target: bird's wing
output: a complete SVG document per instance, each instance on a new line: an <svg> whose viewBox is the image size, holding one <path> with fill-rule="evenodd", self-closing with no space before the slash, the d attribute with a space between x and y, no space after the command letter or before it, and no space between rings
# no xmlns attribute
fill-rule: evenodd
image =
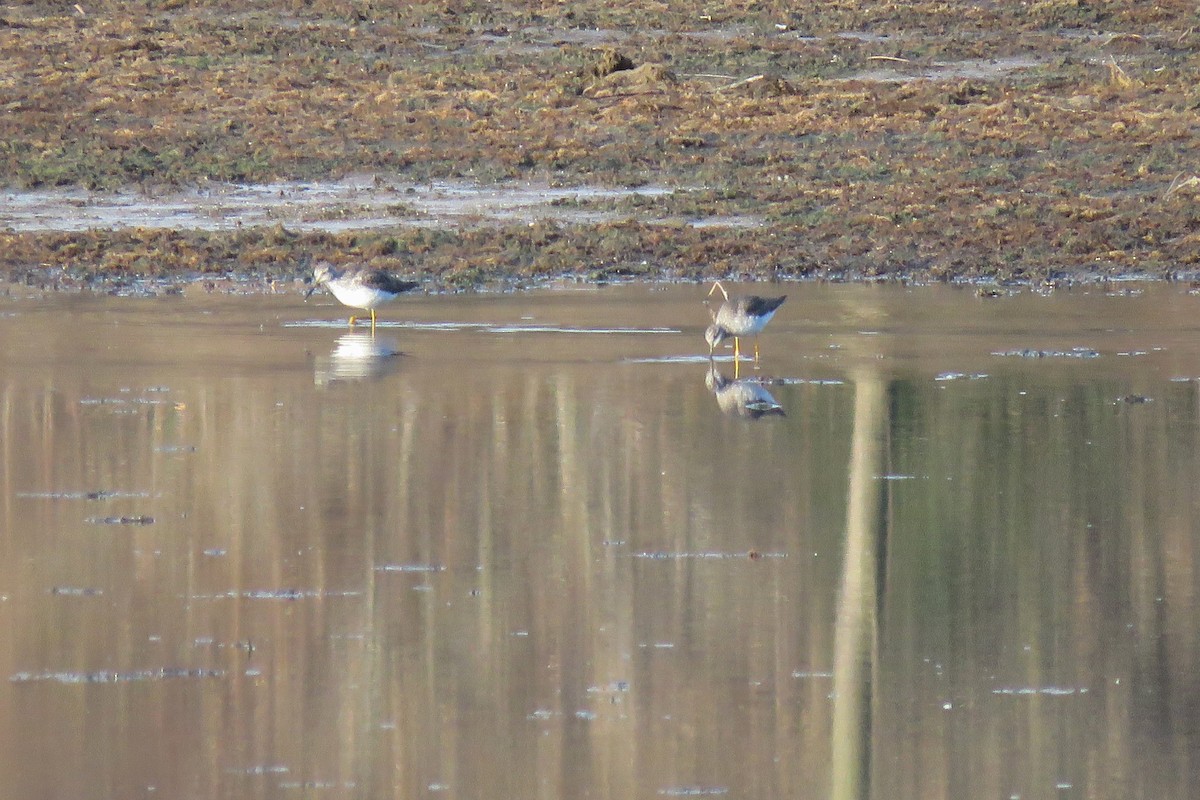
<svg viewBox="0 0 1200 800"><path fill-rule="evenodd" d="M381 270L372 270L364 275L362 282L368 288L380 290L395 294L406 292L419 287L419 282L403 280L391 274Z"/></svg>
<svg viewBox="0 0 1200 800"><path fill-rule="evenodd" d="M769 298L754 296L745 297L745 311L752 316L761 316L775 311L786 299L786 295L781 297Z"/></svg>

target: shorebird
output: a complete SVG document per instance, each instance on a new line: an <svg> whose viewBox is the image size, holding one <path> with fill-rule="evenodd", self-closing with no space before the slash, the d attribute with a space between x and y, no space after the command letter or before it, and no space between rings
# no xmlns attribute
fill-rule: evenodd
<svg viewBox="0 0 1200 800"><path fill-rule="evenodd" d="M705 338L710 347L710 358L718 344L731 335L734 339L734 359L736 364L740 359L740 337L755 336L755 365L759 358L757 336L771 319L779 307L786 300L786 295L770 298L751 295L729 295L719 281L715 281L708 295L720 288L725 300L718 310L712 314L713 322L705 332Z"/></svg>
<svg viewBox="0 0 1200 800"><path fill-rule="evenodd" d="M330 263L322 261L315 266L313 276L313 285L306 294L306 299L321 285L326 285L336 299L347 306L370 311L373 331L376 321L375 308L418 286L418 282L403 280L381 269L361 268L338 269ZM348 319L351 326L355 324L357 317L353 315Z"/></svg>

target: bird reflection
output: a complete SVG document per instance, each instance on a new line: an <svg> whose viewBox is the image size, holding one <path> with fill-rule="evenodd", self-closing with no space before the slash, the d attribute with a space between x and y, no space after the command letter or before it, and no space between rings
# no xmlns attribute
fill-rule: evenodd
<svg viewBox="0 0 1200 800"><path fill-rule="evenodd" d="M731 416L754 420L773 415L786 416L784 409L767 390L761 381L756 379L730 379L719 372L714 361L710 361L709 369L706 375L705 383L709 390L713 392L722 411Z"/></svg>
<svg viewBox="0 0 1200 800"><path fill-rule="evenodd" d="M338 337L336 345L328 357L317 357L315 364L315 383L319 386L327 386L339 382L372 380L380 378L395 370L400 352L395 341L384 338L377 338L374 334L363 332L349 332Z"/></svg>

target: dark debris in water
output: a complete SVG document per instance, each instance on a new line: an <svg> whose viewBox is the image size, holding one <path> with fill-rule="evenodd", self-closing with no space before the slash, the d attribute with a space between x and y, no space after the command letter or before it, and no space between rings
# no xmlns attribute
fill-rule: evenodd
<svg viewBox="0 0 1200 800"><path fill-rule="evenodd" d="M1135 394L1129 394L1117 399L1117 402L1129 405L1135 405L1146 404L1152 402L1152 398L1143 395Z"/></svg>
<svg viewBox="0 0 1200 800"><path fill-rule="evenodd" d="M67 684L102 684L165 680L179 678L223 678L226 674L225 670L216 669L165 667L160 667L129 671L115 671L105 670L86 672L65 671L19 672L10 676L10 682L17 683L52 682Z"/></svg>

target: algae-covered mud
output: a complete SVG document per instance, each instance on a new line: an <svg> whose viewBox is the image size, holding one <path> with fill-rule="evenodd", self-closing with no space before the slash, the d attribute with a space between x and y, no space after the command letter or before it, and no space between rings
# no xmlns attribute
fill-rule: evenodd
<svg viewBox="0 0 1200 800"><path fill-rule="evenodd" d="M1050 281L1124 276L1189 277L1195 269L1200 171L1194 161L1200 88L1200 20L1194 5L1047 0L1029 3L917 2L603 4L298 2L192 4L168 1L0 4L0 268L11 281L68 288L93 281L236 275L291 280L316 258L368 261L449 289L555 278L868 277ZM481 207L430 207L439 190L494 199Z"/></svg>

